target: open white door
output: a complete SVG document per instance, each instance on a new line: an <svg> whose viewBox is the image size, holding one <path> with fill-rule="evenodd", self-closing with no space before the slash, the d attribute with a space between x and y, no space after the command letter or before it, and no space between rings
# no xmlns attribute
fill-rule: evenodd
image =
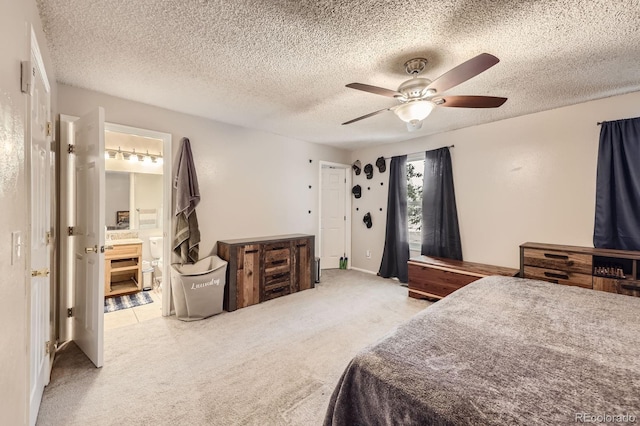
<svg viewBox="0 0 640 426"><path fill-rule="evenodd" d="M321 168L321 212L320 216L321 228L321 245L320 249L321 255L321 265L322 269L332 269L339 268L341 258L347 253L346 242L346 219L347 219L345 198L346 172L345 168L340 168L329 166Z"/></svg>
<svg viewBox="0 0 640 426"><path fill-rule="evenodd" d="M50 198L51 190L50 134L51 130L50 115L50 90L35 36L32 33L31 62L22 65L30 67L29 73L32 77L29 101L30 116L29 121L30 143L29 171L30 227L29 235L30 261L30 335L29 342L30 366L29 423L33 425L36 421L44 388L49 383L50 373L50 353L54 347L50 337L50 316L51 202Z"/></svg>
<svg viewBox="0 0 640 426"><path fill-rule="evenodd" d="M73 339L80 348L97 367L103 366L104 271L105 209L104 205L105 191L104 152L104 111L101 107L73 122L75 165L75 222L73 226L74 250L74 278Z"/></svg>

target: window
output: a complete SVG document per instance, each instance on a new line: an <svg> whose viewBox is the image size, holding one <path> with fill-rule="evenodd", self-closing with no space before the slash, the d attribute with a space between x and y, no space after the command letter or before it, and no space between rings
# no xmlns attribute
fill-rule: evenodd
<svg viewBox="0 0 640 426"><path fill-rule="evenodd" d="M407 200L409 245L411 251L421 251L421 237L422 215L422 202L424 163L424 153L417 153L419 154L409 155L407 159Z"/></svg>

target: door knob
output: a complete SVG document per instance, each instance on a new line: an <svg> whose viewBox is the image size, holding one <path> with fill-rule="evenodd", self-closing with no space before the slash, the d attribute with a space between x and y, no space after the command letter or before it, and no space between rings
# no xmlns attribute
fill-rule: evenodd
<svg viewBox="0 0 640 426"><path fill-rule="evenodd" d="M85 253L98 253L98 249L97 246L93 246L95 247L86 247L85 249Z"/></svg>
<svg viewBox="0 0 640 426"><path fill-rule="evenodd" d="M31 275L33 277L48 277L50 273L49 268L42 268L44 269L36 270L32 270Z"/></svg>

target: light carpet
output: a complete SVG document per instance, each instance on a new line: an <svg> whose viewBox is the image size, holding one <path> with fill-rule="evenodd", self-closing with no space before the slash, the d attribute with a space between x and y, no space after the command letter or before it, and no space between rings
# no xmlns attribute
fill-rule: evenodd
<svg viewBox="0 0 640 426"><path fill-rule="evenodd" d="M407 297L407 289L394 281L355 271L323 270L322 282L315 288L235 311L223 313L202 321L182 322L173 317L154 319L105 333L104 367L97 370L73 343L61 350L55 361L51 381L45 390L38 418L37 425L184 425L321 425L331 393L351 358L362 348L375 342L431 303ZM140 376L140 367L147 372Z"/></svg>

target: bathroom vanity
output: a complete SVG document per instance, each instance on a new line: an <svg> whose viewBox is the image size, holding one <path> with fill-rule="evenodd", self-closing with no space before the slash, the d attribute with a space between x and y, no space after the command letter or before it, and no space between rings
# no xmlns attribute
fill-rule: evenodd
<svg viewBox="0 0 640 426"><path fill-rule="evenodd" d="M105 251L105 297L110 297L119 295L136 293L142 290L142 240L135 238L112 240L109 243L111 247Z"/></svg>

